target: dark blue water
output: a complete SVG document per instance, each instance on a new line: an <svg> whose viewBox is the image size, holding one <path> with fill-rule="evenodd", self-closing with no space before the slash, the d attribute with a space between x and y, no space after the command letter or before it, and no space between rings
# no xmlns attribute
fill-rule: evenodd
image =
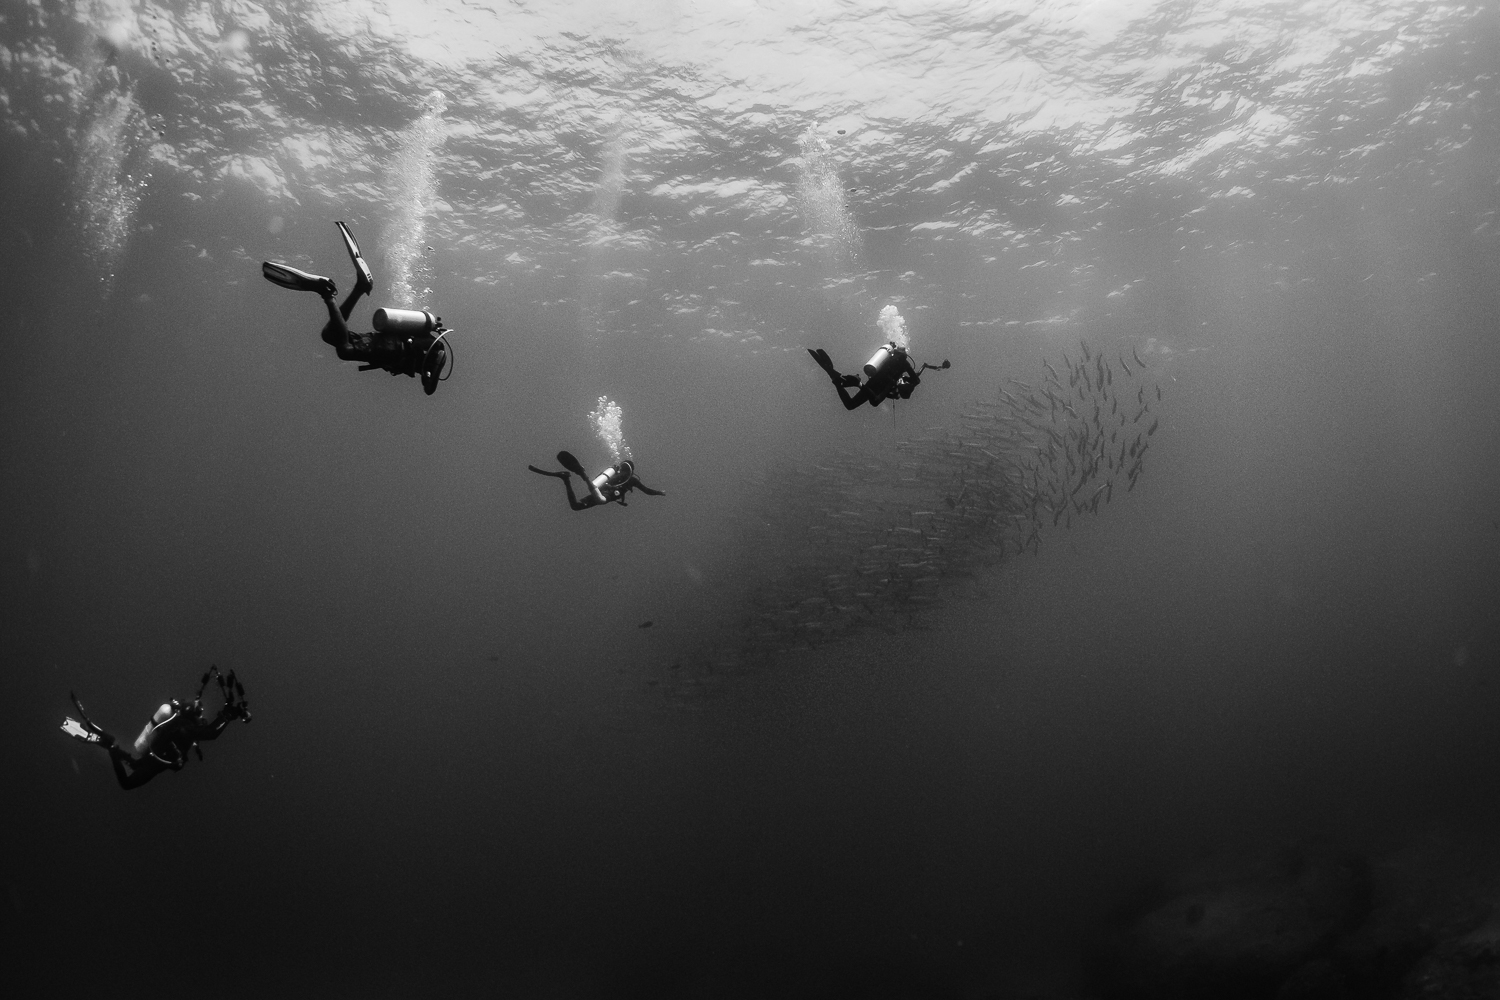
<svg viewBox="0 0 1500 1000"><path fill-rule="evenodd" d="M1080 958L1093 927L1143 880L1223 844L1320 837L1373 858L1436 830L1493 838L1500 743L1500 426L1495 411L1500 305L1500 23L1486 4L1137 4L656 6L628 16L609 6L142 5L11 3L0 21L0 248L9 361L0 398L0 560L7 786L1 931L15 983L122 995L383 996L1092 996ZM877 504L902 441L946 431L1011 377L1034 381L1082 342L1142 356L1165 399L1139 486L1017 556L997 528L945 557L935 601L877 603L833 629L809 628L810 575L851 572L851 548L814 548L808 469L834 469L849 504ZM430 399L413 380L353 370L318 339L322 305L260 280L263 259L352 280L332 220L350 221L376 271L375 305L430 306L457 330L454 374ZM103 754L57 732L72 689L105 727L132 735L164 697L186 695L209 663L239 671L255 713L182 771L122 794ZM920 360L953 360L896 409L844 413L803 348L824 347L849 371L878 344L877 314L896 303ZM602 394L617 402L641 479L669 495L576 514L527 467L569 448L592 469L611 457L586 418ZM769 639L756 614L791 607Z"/></svg>

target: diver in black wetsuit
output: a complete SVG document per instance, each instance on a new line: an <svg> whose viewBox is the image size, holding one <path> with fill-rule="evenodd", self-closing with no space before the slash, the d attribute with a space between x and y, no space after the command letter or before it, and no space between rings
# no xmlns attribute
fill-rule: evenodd
<svg viewBox="0 0 1500 1000"><path fill-rule="evenodd" d="M823 349L808 349L809 354L830 377L846 409L852 410L867 402L874 408L888 398L908 399L920 383L920 373L927 370L942 370L951 367L947 359L940 365L924 364L918 369L907 350L891 342L880 349L864 367L868 379L862 384L858 375L842 375L833 366L828 354ZM851 396L848 389L858 389Z"/></svg>
<svg viewBox="0 0 1500 1000"><path fill-rule="evenodd" d="M563 482L571 509L578 511L613 502L626 506L624 495L632 489L638 489L644 494L654 496L665 496L665 491L654 490L644 485L635 474L633 462L624 460L590 480L582 466L572 454L562 450L557 456L557 461L569 471L547 471L528 464L530 471L542 475L560 478ZM582 500L575 497L569 476L570 472L577 475L589 487Z"/></svg>
<svg viewBox="0 0 1500 1000"><path fill-rule="evenodd" d="M446 337L451 331L442 326L441 319L424 310L378 309L374 315L372 333L353 333L346 323L359 298L373 290L373 277L348 226L342 222L336 222L356 271L356 285L341 306L335 303L336 285L331 279L305 272L287 265L268 261L263 263L263 275L268 281L293 290L317 292L323 298L330 317L322 332L322 339L335 348L339 359L362 362L361 371L379 368L396 375L420 376L424 391L429 395L435 392L438 382L446 379L444 373L450 358Z"/></svg>
<svg viewBox="0 0 1500 1000"><path fill-rule="evenodd" d="M217 739L230 721L237 719L249 724L251 717L242 687L232 670L226 678L215 666L203 675L198 693L191 704L184 704L175 699L161 705L128 750L121 747L116 738L90 721L76 695L69 694L82 721L66 718L61 728L68 735L83 742L100 745L108 751L121 789L130 790L144 784L165 770L179 771L186 765L189 751L196 751L200 761L203 757L198 743ZM217 680L224 703L212 721L205 714L201 698L211 676Z"/></svg>

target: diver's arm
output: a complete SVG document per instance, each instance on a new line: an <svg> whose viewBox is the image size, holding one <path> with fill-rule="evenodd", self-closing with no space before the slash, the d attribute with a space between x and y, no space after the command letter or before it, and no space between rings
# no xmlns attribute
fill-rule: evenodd
<svg viewBox="0 0 1500 1000"><path fill-rule="evenodd" d="M192 739L196 741L213 740L218 738L231 721L238 720L248 724L252 718L248 708L248 702L243 695L243 690L241 687L238 700L226 702L219 711L212 722L202 723L192 731Z"/></svg>
<svg viewBox="0 0 1500 1000"><path fill-rule="evenodd" d="M184 735L191 742L215 741L222 733L230 721L239 716L226 705L212 722L204 722L185 728Z"/></svg>
<svg viewBox="0 0 1500 1000"><path fill-rule="evenodd" d="M639 490L647 495L656 496L662 496L666 495L665 491L661 491L655 490L646 486L636 477L632 477L628 485Z"/></svg>

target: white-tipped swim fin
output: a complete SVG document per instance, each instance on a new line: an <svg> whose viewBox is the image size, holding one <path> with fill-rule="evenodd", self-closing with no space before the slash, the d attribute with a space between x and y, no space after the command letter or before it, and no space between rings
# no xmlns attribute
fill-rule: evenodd
<svg viewBox="0 0 1500 1000"><path fill-rule="evenodd" d="M60 728L68 735L83 742L96 744L102 742L99 735L89 730L82 724L70 717L66 717Z"/></svg>

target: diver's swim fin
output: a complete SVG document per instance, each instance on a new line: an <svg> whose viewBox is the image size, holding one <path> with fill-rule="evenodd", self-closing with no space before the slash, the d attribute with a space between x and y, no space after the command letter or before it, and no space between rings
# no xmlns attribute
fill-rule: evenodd
<svg viewBox="0 0 1500 1000"><path fill-rule="evenodd" d="M70 691L70 698L85 726L91 731L100 731L89 719L84 708L74 692Z"/></svg>
<svg viewBox="0 0 1500 1000"><path fill-rule="evenodd" d="M347 225L342 220L335 223L343 238L352 263L356 271L356 288L361 289L366 293L373 291L373 277L370 269L361 254L358 244Z"/></svg>
<svg viewBox="0 0 1500 1000"><path fill-rule="evenodd" d="M268 281L289 289L299 291L310 291L330 296L336 293L334 282L328 278L311 274L283 264L269 261L263 263L263 275Z"/></svg>
<svg viewBox="0 0 1500 1000"><path fill-rule="evenodd" d="M74 692L70 691L70 699L73 703L82 722L78 722L69 717L65 719L62 728L69 735L87 742L113 746L115 740L89 719L81 703Z"/></svg>
<svg viewBox="0 0 1500 1000"><path fill-rule="evenodd" d="M87 743L97 744L102 742L101 736L70 717L66 717L61 726L62 731L71 737Z"/></svg>
<svg viewBox="0 0 1500 1000"><path fill-rule="evenodd" d="M556 457L558 462L566 469L582 478L586 484L589 480L589 477L579 461L570 453L566 451L560 451Z"/></svg>
<svg viewBox="0 0 1500 1000"><path fill-rule="evenodd" d="M528 469L533 472L541 475L559 478L566 478L568 474L563 472L544 470L532 465L528 465Z"/></svg>
<svg viewBox="0 0 1500 1000"><path fill-rule="evenodd" d="M859 383L858 376L854 375L845 376L837 371L826 351L820 349L807 351L831 379L836 386L857 387Z"/></svg>

